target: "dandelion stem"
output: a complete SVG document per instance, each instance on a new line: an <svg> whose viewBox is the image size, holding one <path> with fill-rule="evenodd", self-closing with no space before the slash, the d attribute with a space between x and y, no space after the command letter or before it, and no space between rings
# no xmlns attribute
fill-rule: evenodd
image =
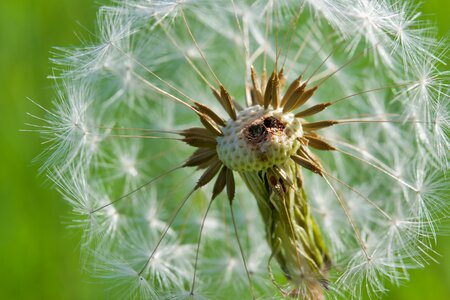
<svg viewBox="0 0 450 300"><path fill-rule="evenodd" d="M181 141L183 140L179 138L167 137L163 137L144 135L109 135L106 137L123 138L132 138L151 139L157 139L162 140L160 139L167 140Z"/></svg>
<svg viewBox="0 0 450 300"><path fill-rule="evenodd" d="M384 216L389 220L392 220L392 217L388 214L378 205L366 196L346 183L334 176L327 172L323 170L322 169L322 173L327 176L333 179L341 184L345 186L353 192L358 195L366 201L375 208Z"/></svg>
<svg viewBox="0 0 450 300"><path fill-rule="evenodd" d="M353 220L350 213L347 205L339 195L333 186L326 177L322 177L333 192L341 206L346 216L348 221L352 228L355 234L362 251L363 251L367 261L371 260L369 255L368 255L366 247L363 241L359 230Z"/></svg>
<svg viewBox="0 0 450 300"><path fill-rule="evenodd" d="M263 56L263 69L262 80L261 84L263 88L264 85L264 74L266 73L267 63L267 51L268 51L266 42L264 42L263 47L264 47ZM269 37L270 18L269 17L269 10L266 9L265 14L266 20L265 25L265 41L268 41Z"/></svg>
<svg viewBox="0 0 450 300"><path fill-rule="evenodd" d="M392 173L396 172L388 166L369 152L366 150L356 146L350 143L333 138L329 137L325 138L330 141L341 145L356 151L357 152L363 156L364 156L368 157L386 170Z"/></svg>
<svg viewBox="0 0 450 300"><path fill-rule="evenodd" d="M158 92L159 93L166 96L175 101L189 108L195 112L198 113L198 112L195 108L179 98L160 88L159 88L153 84L143 77L136 73L137 72L132 71L133 74L139 79L151 88Z"/></svg>
<svg viewBox="0 0 450 300"><path fill-rule="evenodd" d="M303 2L299 5L299 9L297 13L295 18L292 20L291 25L289 28L287 35L291 35L290 36L283 63L281 69L284 69L288 56L293 40L296 27L297 29L298 23L298 22L303 11L305 3L305 1L301 1Z"/></svg>
<svg viewBox="0 0 450 300"><path fill-rule="evenodd" d="M235 20L241 36L244 49L245 65L245 72L246 72L244 80L247 82L250 77L249 71L251 66L250 61L248 46L247 47L248 41L248 35L245 35L240 23L237 12L236 6L234 0L231 0L231 1L233 8ZM248 90L245 92L247 93L246 98L247 106L251 106L251 98Z"/></svg>
<svg viewBox="0 0 450 300"><path fill-rule="evenodd" d="M365 52L374 47L367 47L354 56L340 67L330 74L328 75L320 81L317 85L318 86L322 85L325 82L334 75L352 63L363 57L363 56Z"/></svg>
<svg viewBox="0 0 450 300"><path fill-rule="evenodd" d="M338 122L337 124L341 124L360 123L385 123L404 124L410 124L433 123L431 122L422 121L408 120L403 121L401 120L391 120L381 119L377 120L365 118L355 118L351 119L346 119L334 120Z"/></svg>
<svg viewBox="0 0 450 300"><path fill-rule="evenodd" d="M166 235L168 231L172 225L175 219L190 197L198 188L194 187L185 197L175 210L171 217L170 218L168 223L166 227L157 242L154 249L153 250L145 263L142 268L137 275L141 276L143 272L144 272L151 260L155 254L162 241Z"/></svg>
<svg viewBox="0 0 450 300"><path fill-rule="evenodd" d="M389 89L402 87L407 86L414 83L415 82L408 82L408 83L393 85L389 85L381 87L379 87L367 90L349 95L335 100L331 101L332 104L335 104L344 100L352 98L356 96L372 92L377 91L379 91Z"/></svg>
<svg viewBox="0 0 450 300"><path fill-rule="evenodd" d="M256 299L254 292L253 284L252 282L250 273L247 264L243 250L243 248L239 238L236 222L234 212L233 205L231 201L229 201L230 212L234 231L235 237L238 244L239 249L246 273L249 283L252 299Z"/></svg>
<svg viewBox="0 0 450 300"><path fill-rule="evenodd" d="M193 102L195 102L196 101L184 93L179 89L172 84L167 81L163 79L158 75L152 71L146 66L142 63L133 57L131 56L119 47L113 44L114 47L124 55L128 58L130 59L141 67L147 72L169 87L188 99ZM138 74L136 73L133 71L134 74Z"/></svg>
<svg viewBox="0 0 450 300"><path fill-rule="evenodd" d="M182 168L182 166L178 166L176 167L171 169L159 175L136 188L129 192L123 195L117 199L106 204L98 208L91 211L90 213L93 214L105 208L118 202L123 199L127 198L128 197L134 193L151 184L161 178L181 168Z"/></svg>
<svg viewBox="0 0 450 300"><path fill-rule="evenodd" d="M181 133L179 131L169 130L157 130L145 128L133 127L114 127L102 126L98 126L95 128L112 130L123 131L141 131L153 133L160 133L177 134L177 135Z"/></svg>
<svg viewBox="0 0 450 300"><path fill-rule="evenodd" d="M385 174L391 177L397 181L415 192L418 192L419 190L406 182L397 176L386 170L374 164L369 161L338 148L336 148L337 151L344 154L361 161L371 166Z"/></svg>
<svg viewBox="0 0 450 300"><path fill-rule="evenodd" d="M301 74L302 78L306 73L307 71L311 66L313 62L313 58L319 54L323 48L327 45L329 41L332 36L330 34L326 39L325 38L321 44L320 43L319 49L317 49L315 54L314 57L311 57L311 58L308 62L306 66ZM324 62L323 60L322 63Z"/></svg>
<svg viewBox="0 0 450 300"><path fill-rule="evenodd" d="M286 199L283 197L281 200L285 215L288 222L290 233L291 236L294 237L296 236L296 230L295 232L293 221L291 215L292 215L289 211L288 207L287 206ZM301 262L300 253L299 251L295 251L295 255L297 262L299 270L300 269L302 265ZM295 189L292 185L290 188L295 194ZM297 247L297 245L294 246Z"/></svg>
<svg viewBox="0 0 450 300"><path fill-rule="evenodd" d="M208 205L204 216L202 220L200 230L199 235L196 252L194 267L194 271L193 278L191 286L190 295L194 295L194 292L196 280L197 271L199 254L202 235L206 219L211 207L212 203L213 203L213 199L211 199Z"/></svg>
<svg viewBox="0 0 450 300"><path fill-rule="evenodd" d="M318 29L316 23L312 23L314 24L311 26L309 26L307 35L306 35L298 49L295 55L294 54L293 62L297 62L304 50L307 44L307 41L309 41L310 37L313 33L316 33L317 29ZM291 64L289 67L288 71L287 69L287 74L289 74L294 64Z"/></svg>
<svg viewBox="0 0 450 300"><path fill-rule="evenodd" d="M322 61L319 65L313 72L306 81L306 84L308 84L313 77L333 54L341 45L342 41L341 43L339 43L334 47L333 48L327 56Z"/></svg>
<svg viewBox="0 0 450 300"><path fill-rule="evenodd" d="M181 15L183 19L184 23L189 34L203 60L209 69L216 81L218 85L222 86L222 84L216 75L211 66L207 60L205 55L203 51L202 51L193 34L188 23L185 15L183 10L181 10Z"/></svg>
<svg viewBox="0 0 450 300"><path fill-rule="evenodd" d="M173 36L168 32L166 28L161 24L161 28L172 43L180 52L188 63L192 68L206 84L207 84L209 88L214 89L213 85L211 84L201 72L193 62L186 54L183 50L175 40Z"/></svg>

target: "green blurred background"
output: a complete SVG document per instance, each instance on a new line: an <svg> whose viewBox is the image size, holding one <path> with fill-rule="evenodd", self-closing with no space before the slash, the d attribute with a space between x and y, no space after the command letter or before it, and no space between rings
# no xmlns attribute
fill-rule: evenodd
<svg viewBox="0 0 450 300"><path fill-rule="evenodd" d="M64 227L70 210L45 180L45 176L38 176L37 165L31 162L43 149L37 134L18 132L25 127L24 123L33 121L26 112L42 116L42 112L26 98L30 97L48 108L52 97L52 81L45 78L52 72L48 58L53 46L80 45L74 32L85 32L95 27L95 13L98 4L91 0L0 0L0 202L0 299L106 299L103 286L93 283L87 274L83 272L79 260L78 244L79 236ZM450 299L450 237L444 235L438 239L437 251L443 256L438 257L439 264L433 263L424 270L411 271L411 280L399 288L393 287L385 299L424 299L445 300ZM439 26L439 36L445 36L450 28L450 0L429 0L423 4L422 11Z"/></svg>

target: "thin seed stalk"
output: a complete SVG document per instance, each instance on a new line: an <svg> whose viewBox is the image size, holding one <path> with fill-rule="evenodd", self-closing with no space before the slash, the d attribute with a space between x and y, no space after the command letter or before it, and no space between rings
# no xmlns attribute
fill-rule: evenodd
<svg viewBox="0 0 450 300"><path fill-rule="evenodd" d="M327 288L327 275L331 262L324 240L310 209L306 194L303 188L300 166L296 165L293 161L289 161L281 168L293 181L288 183L282 179L278 172L272 172L271 170L255 172L240 172L241 176L249 189L256 199L261 216L265 224L266 238L272 252L271 257L275 258L292 288L288 291L282 291L287 295L308 300L325 299L324 292Z"/></svg>

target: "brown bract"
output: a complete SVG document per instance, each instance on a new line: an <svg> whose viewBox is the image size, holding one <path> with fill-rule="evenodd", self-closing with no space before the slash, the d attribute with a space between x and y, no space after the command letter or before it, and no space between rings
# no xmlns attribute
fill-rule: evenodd
<svg viewBox="0 0 450 300"><path fill-rule="evenodd" d="M204 128L194 127L179 132L183 137L183 141L197 149L185 163L184 167L196 167L200 169L206 169L197 184L197 188L207 184L219 173L215 183L213 199L227 186L230 189L234 189L233 170L229 170L219 159L215 149L217 145L216 138L223 134L221 128L226 125L226 121L210 108L196 101L194 107ZM259 83L259 79L253 66L251 72L252 85L248 87L252 104L263 106L266 110L282 108L283 113L288 113L298 109L307 103L319 86L308 87L308 81L302 81L302 74L289 84L282 98L280 90L284 88L285 77L282 70L278 72L274 70L267 81ZM291 157L294 162L307 169L319 175L323 174L319 159L310 153L309 148L325 151L335 150L336 149L317 134L316 130L328 127L338 123L337 121L328 120L309 123L301 119L302 126L305 133L301 139L302 144L296 154ZM271 116L259 118L246 126L244 134L249 144L256 147L273 136L282 133L285 128L285 124L277 118ZM231 120L236 120L237 114L237 108L231 96L224 86L220 85L218 90L212 89L213 95L226 112ZM316 114L322 111L333 103L327 102L312 106L295 113L295 118L302 118ZM265 77L264 71L261 79Z"/></svg>

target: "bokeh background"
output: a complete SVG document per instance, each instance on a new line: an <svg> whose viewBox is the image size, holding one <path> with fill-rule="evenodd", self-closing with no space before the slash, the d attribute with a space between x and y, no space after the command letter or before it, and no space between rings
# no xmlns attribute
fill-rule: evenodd
<svg viewBox="0 0 450 300"><path fill-rule="evenodd" d="M46 77L51 73L50 53L54 46L80 45L76 33L86 33L95 28L95 12L99 3L92 0L0 0L0 299L106 299L105 286L94 282L80 264L78 247L79 233L67 229L69 209L47 181L44 175L38 175L38 164L31 161L44 149L38 134L21 132L27 122L34 122L26 113L43 116L43 112L26 97L30 98L48 108L53 95L53 82ZM432 263L423 270L411 271L411 280L398 287L392 287L391 292L382 299L409 300L421 299L450 300L450 236L439 236L436 250L442 255L436 257L439 263ZM438 26L440 37L448 35L450 28L450 0L429 0L423 3L421 11Z"/></svg>

